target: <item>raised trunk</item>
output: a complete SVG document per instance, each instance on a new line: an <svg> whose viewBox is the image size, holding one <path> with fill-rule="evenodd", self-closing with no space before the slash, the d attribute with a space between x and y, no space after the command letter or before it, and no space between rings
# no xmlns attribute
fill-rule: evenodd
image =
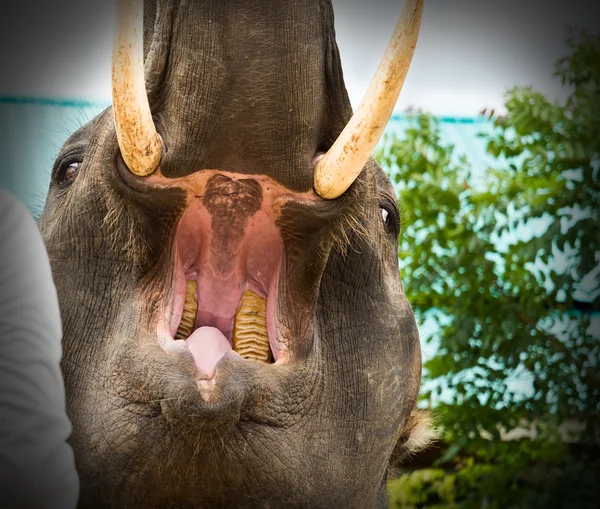
<svg viewBox="0 0 600 509"><path fill-rule="evenodd" d="M188 0L173 6L167 2L147 3L145 24L147 84L152 109L168 149L161 166L163 175L170 177L183 176L202 169L220 169L233 172L266 174L292 190L304 192L313 186L313 158L318 151L327 148L342 130L352 113L342 78L342 71L334 36L333 13L329 2L321 0L300 0L292 2L266 2L262 0L236 0L229 2L200 2Z"/></svg>

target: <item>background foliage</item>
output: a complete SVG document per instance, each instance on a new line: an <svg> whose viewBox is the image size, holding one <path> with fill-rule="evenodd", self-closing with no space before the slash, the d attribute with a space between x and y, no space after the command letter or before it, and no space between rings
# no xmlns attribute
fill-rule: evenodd
<svg viewBox="0 0 600 509"><path fill-rule="evenodd" d="M598 507L596 493L600 484L600 420L599 331L592 331L589 314L600 309L600 94L600 37L574 32L569 39L571 55L557 63L556 75L571 92L566 104L555 104L533 89L515 88L506 93L506 116L484 111L494 122L494 132L483 135L496 164L489 168L472 168L469 162L440 141L438 121L426 114L411 113L412 125L402 139L389 137L378 157L397 187L403 215L399 257L406 291L420 321L433 321L438 327L428 340L436 345L436 353L425 362L422 404L434 407L443 433L444 455L430 468L407 473L388 484L391 507Z"/></svg>

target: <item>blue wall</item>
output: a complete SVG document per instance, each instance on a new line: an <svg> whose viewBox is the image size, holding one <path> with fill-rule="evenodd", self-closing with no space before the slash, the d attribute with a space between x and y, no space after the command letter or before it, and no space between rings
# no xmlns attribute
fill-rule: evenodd
<svg viewBox="0 0 600 509"><path fill-rule="evenodd" d="M23 201L35 215L39 213L43 207L51 170L58 151L70 134L105 108L107 104L97 104L80 101L60 101L40 99L0 98L0 186L9 190Z"/></svg>

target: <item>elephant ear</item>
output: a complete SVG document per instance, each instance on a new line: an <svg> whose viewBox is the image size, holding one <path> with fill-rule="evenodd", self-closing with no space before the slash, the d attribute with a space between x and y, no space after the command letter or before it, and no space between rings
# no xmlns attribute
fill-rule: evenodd
<svg viewBox="0 0 600 509"><path fill-rule="evenodd" d="M409 418L406 425L399 436L391 456L389 466L390 474L394 474L396 470L401 469L404 462L416 454L428 448L437 439L437 432L431 412L420 409L415 409Z"/></svg>

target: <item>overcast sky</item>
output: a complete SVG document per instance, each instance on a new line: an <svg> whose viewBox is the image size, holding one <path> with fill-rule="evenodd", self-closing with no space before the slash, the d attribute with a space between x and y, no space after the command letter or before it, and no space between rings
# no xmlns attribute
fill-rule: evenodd
<svg viewBox="0 0 600 509"><path fill-rule="evenodd" d="M579 0L426 0L421 34L411 70L396 110L412 106L442 115L475 115L484 107L501 107L504 90L515 85L531 85L554 98L565 96L558 81L552 77L555 61L568 53L564 44L567 24L597 32L599 23L599 1ZM110 96L110 64L112 36L113 0L60 1L22 0L4 8L4 26L0 33L0 95L108 100ZM403 5L403 0L333 0L336 17L336 27L348 90L354 105L358 104L384 50Z"/></svg>

